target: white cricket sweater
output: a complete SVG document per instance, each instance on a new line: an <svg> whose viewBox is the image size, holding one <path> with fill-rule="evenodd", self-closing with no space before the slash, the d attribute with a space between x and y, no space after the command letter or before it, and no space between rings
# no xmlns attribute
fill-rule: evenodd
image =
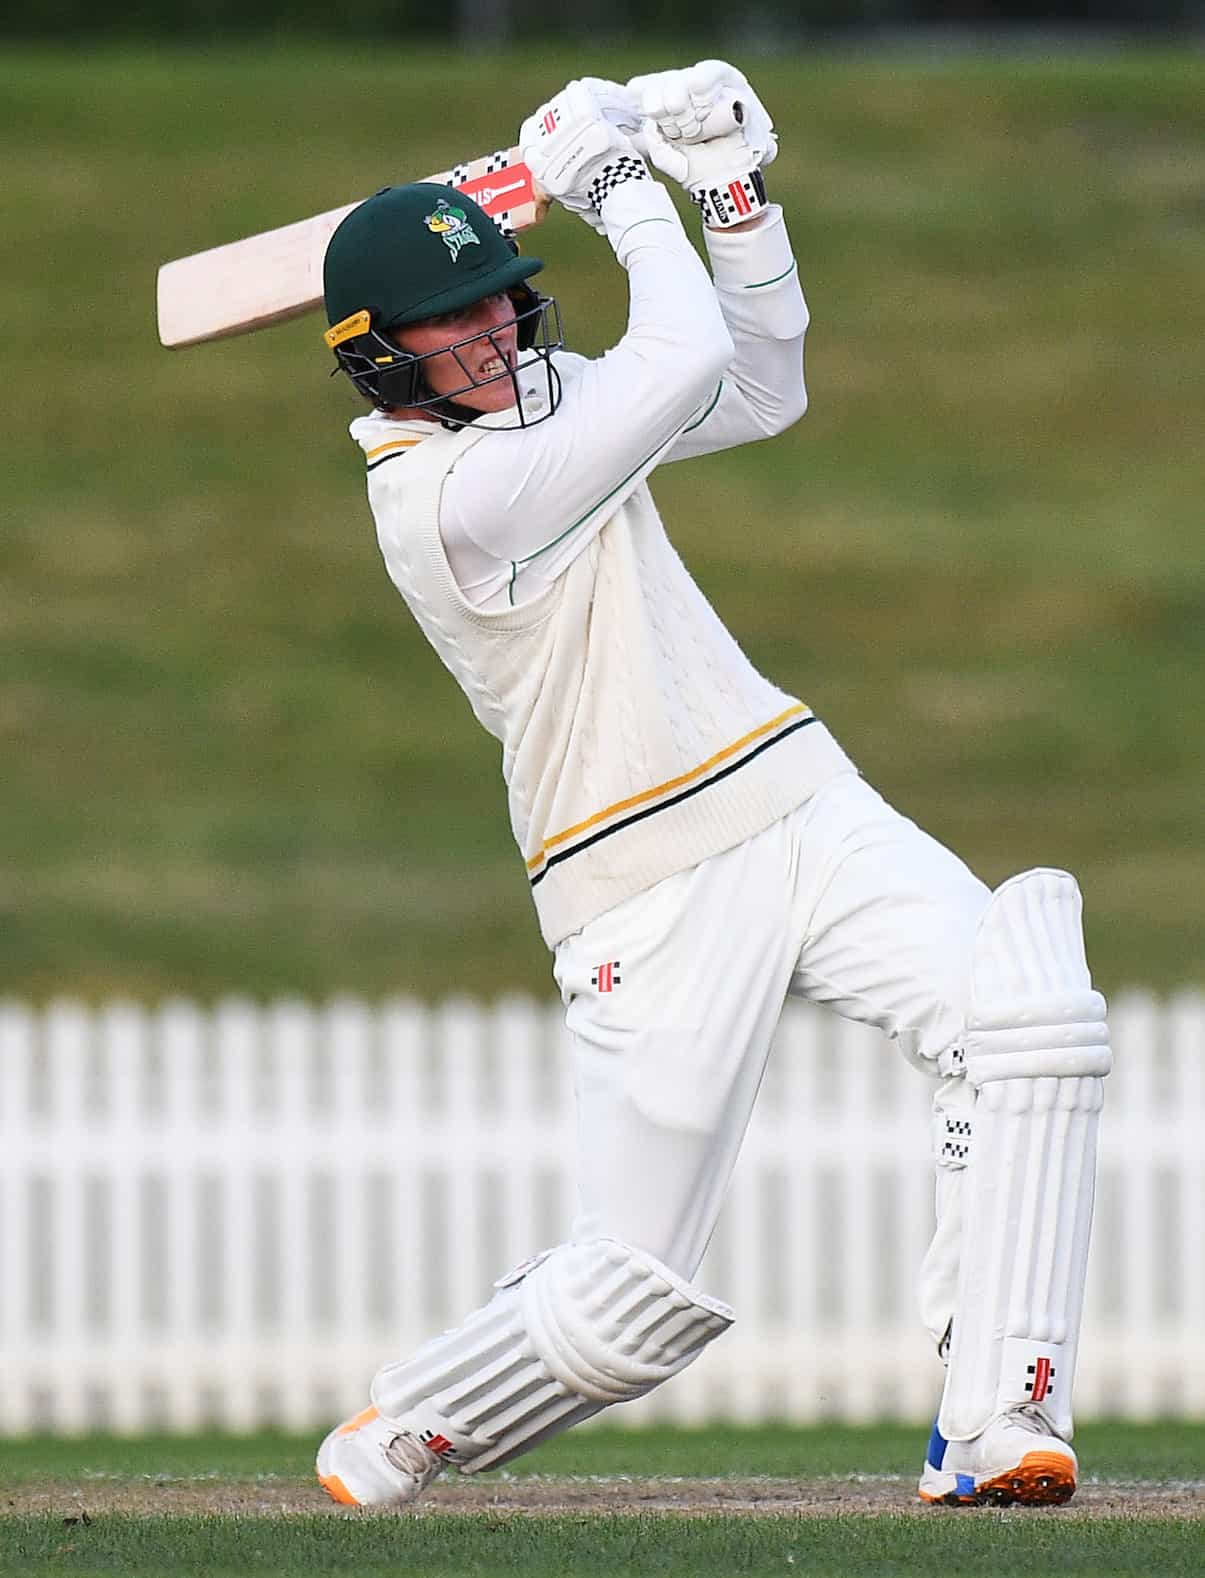
<svg viewBox="0 0 1205 1578"><path fill-rule="evenodd" d="M479 721L502 743L511 825L524 859L543 935L550 947L615 904L760 832L799 805L849 761L809 708L759 675L698 589L668 540L647 488L642 484L545 594L520 608L485 613L467 602L452 576L439 534L439 496L444 479L462 450L485 439L489 430L440 431L371 478L371 497L389 573L427 637L467 697Z"/></svg>
<svg viewBox="0 0 1205 1578"><path fill-rule="evenodd" d="M715 292L664 191L650 182L631 182L606 201L603 215L618 257L632 274L632 316L617 352L652 358L660 372L639 403L616 403L584 359L564 357L564 406L545 425L518 432L505 412L461 430L374 417L352 424L369 462L369 496L387 569L420 626L487 730L500 741L512 830L524 858L543 937L551 947L621 901L766 829L851 763L806 704L776 687L754 668L691 578L667 537L643 477L716 407L715 380L734 352ZM549 557L551 579L532 577L518 606L480 606L458 586L441 532L441 502L448 477L463 459L479 477L497 452L505 473L513 456L495 446L532 445L563 419L583 424L578 454L605 422L635 428L645 463L574 529ZM517 498L498 495L512 531L521 531L524 497L544 509L539 465ZM761 312L782 318L784 307L769 302Z"/></svg>

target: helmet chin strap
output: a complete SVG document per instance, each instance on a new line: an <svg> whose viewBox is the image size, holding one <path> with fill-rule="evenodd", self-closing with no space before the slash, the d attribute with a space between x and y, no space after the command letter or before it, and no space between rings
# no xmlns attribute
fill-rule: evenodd
<svg viewBox="0 0 1205 1578"><path fill-rule="evenodd" d="M423 417L430 416L437 419L441 425L450 428L459 428L471 424L483 413L449 398L438 399L420 372L414 392L416 397L423 402L418 409ZM389 405L380 408L389 413L405 408Z"/></svg>
<svg viewBox="0 0 1205 1578"><path fill-rule="evenodd" d="M447 398L427 408L438 417L441 424L446 428L457 430L474 423L484 413Z"/></svg>
<svg viewBox="0 0 1205 1578"><path fill-rule="evenodd" d="M450 398L438 400L432 398L420 408L424 416L429 415L437 419L443 427L453 430L458 430L475 422L484 413ZM421 383L419 392L426 387L425 383ZM427 393L429 397L433 392L428 389ZM388 407L393 410L398 408Z"/></svg>
<svg viewBox="0 0 1205 1578"><path fill-rule="evenodd" d="M422 408L436 417L445 428L456 431L470 425L486 413L450 397L438 400L433 399ZM521 406L522 394L513 368L510 374L512 387L515 394L515 405ZM434 396L436 392L432 390L420 370L418 382L419 386L418 392L425 391L428 396Z"/></svg>

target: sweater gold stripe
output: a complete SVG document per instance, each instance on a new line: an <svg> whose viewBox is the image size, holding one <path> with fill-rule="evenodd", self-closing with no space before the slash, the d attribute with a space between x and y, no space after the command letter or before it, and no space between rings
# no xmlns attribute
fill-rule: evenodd
<svg viewBox="0 0 1205 1578"><path fill-rule="evenodd" d="M811 709L802 703L796 703L765 724L743 736L682 775L612 805L544 840L539 852L526 862L528 871L533 872L544 863L549 853L568 840L605 822L616 815L646 804L698 780L713 768L734 756L747 746L768 735L787 722L810 713Z"/></svg>
<svg viewBox="0 0 1205 1578"><path fill-rule="evenodd" d="M408 447L413 447L423 440L416 438L390 441L365 452L366 460L370 460L386 452Z"/></svg>

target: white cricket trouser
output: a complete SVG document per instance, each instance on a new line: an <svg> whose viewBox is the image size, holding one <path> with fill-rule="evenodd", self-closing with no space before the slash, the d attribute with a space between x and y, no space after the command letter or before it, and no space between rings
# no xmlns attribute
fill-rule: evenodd
<svg viewBox="0 0 1205 1578"><path fill-rule="evenodd" d="M578 1101L581 1209L571 1234L576 1242L607 1235L649 1251L683 1277L693 1279L716 1224L785 999L789 994L828 1004L845 1017L882 1028L913 1058L935 1059L963 1030L971 943L991 893L956 856L894 810L852 770L833 779L796 811L758 836L613 908L558 945L554 972L566 1005Z"/></svg>

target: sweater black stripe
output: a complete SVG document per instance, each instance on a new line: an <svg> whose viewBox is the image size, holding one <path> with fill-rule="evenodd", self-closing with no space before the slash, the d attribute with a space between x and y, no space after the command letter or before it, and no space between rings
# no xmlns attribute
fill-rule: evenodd
<svg viewBox="0 0 1205 1578"><path fill-rule="evenodd" d="M598 843L604 839L670 807L679 804L736 772L767 750L799 730L817 721L813 714L799 719L776 735L762 742L745 756L725 766L709 777L654 805L646 807L617 822L590 835L578 843L550 856L539 873L531 878L531 887L535 887L552 867L569 859Z"/></svg>
<svg viewBox="0 0 1205 1578"><path fill-rule="evenodd" d="M369 472L373 471L379 467L393 460L404 457L408 451L407 449L398 449L398 450L379 459L368 463L366 469Z"/></svg>

